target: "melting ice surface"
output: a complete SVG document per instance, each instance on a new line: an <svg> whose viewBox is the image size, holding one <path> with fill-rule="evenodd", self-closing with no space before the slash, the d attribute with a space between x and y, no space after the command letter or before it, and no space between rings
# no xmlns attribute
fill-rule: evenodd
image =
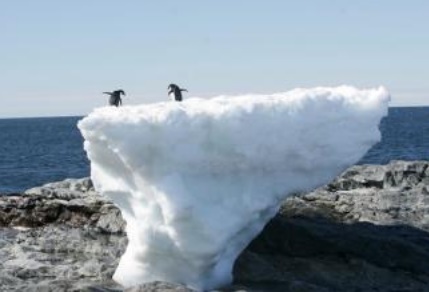
<svg viewBox="0 0 429 292"><path fill-rule="evenodd" d="M114 275L115 280L125 286L129 286L157 280L180 283L199 290L216 288L232 282L232 267L237 256L275 214L281 200L294 192L309 190L326 183L361 158L370 147L380 140L379 123L381 118L387 114L389 95L384 88L364 90L344 86L335 88L296 89L285 93L267 95L223 96L210 99L191 98L181 103L165 102L146 105L98 108L78 123L85 140L85 149L91 162L91 176L97 190L112 199L121 210L127 224L128 246Z"/></svg>

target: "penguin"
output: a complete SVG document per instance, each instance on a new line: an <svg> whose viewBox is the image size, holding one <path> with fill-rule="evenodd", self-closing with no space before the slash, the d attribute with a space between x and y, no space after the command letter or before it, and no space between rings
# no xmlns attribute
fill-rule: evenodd
<svg viewBox="0 0 429 292"><path fill-rule="evenodd" d="M121 95L126 95L124 91L125 90L120 89L112 92L103 92L103 94L106 94L110 96L109 99L109 105L118 107L118 106L122 105L122 102Z"/></svg>
<svg viewBox="0 0 429 292"><path fill-rule="evenodd" d="M170 84L168 87L168 94L172 99L173 100L180 102L183 98L182 97L182 91L188 92L187 91L186 89L181 89L178 85L174 84Z"/></svg>

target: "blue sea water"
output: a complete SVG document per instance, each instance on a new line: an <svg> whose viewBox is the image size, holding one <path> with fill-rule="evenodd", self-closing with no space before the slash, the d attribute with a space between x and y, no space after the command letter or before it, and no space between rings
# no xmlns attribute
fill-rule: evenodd
<svg viewBox="0 0 429 292"><path fill-rule="evenodd" d="M76 125L80 117L61 117L57 118L35 118L13 119L0 119L0 193L11 192L17 192L49 182L61 180L65 178L72 177L77 178L89 175L89 162L83 149L83 139Z"/></svg>
<svg viewBox="0 0 429 292"><path fill-rule="evenodd" d="M41 185L48 182L56 181L71 177L76 178L89 176L89 163L83 148L83 140L76 126L79 117L63 117L55 118L0 119L0 193L19 192L32 187ZM359 163L385 164L392 160L402 159L407 160L429 160L429 107L409 107L407 108L390 108L388 117L381 122L382 141L373 147Z"/></svg>

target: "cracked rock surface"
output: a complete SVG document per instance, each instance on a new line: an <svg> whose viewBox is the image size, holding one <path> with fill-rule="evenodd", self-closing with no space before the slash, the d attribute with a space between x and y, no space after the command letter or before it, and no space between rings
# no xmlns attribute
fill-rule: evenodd
<svg viewBox="0 0 429 292"><path fill-rule="evenodd" d="M422 161L411 162L399 161L394 161L387 165L364 165L351 167L329 184L308 194L288 199L283 205L280 213L287 217L302 215L308 217L320 217L344 223L367 222L379 225L406 225L429 231L429 173L428 162Z"/></svg>

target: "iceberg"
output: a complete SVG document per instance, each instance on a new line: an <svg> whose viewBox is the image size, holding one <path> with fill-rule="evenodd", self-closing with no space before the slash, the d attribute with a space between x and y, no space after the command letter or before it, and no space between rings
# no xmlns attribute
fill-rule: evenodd
<svg viewBox="0 0 429 292"><path fill-rule="evenodd" d="M296 89L288 92L269 95L220 96L209 99L191 98L181 102L163 102L144 105L98 108L80 121L78 126L85 140L84 146L91 163L91 177L97 191L111 199L120 209L127 224L128 246L113 277L118 282L126 287L153 281L164 281L183 284L198 290L214 289L231 283L234 260L276 213L282 200L296 192L308 191L328 182L348 167L356 163L380 138L379 121L387 114L389 94L384 87L362 90L347 85L333 88L321 87L309 89Z"/></svg>

